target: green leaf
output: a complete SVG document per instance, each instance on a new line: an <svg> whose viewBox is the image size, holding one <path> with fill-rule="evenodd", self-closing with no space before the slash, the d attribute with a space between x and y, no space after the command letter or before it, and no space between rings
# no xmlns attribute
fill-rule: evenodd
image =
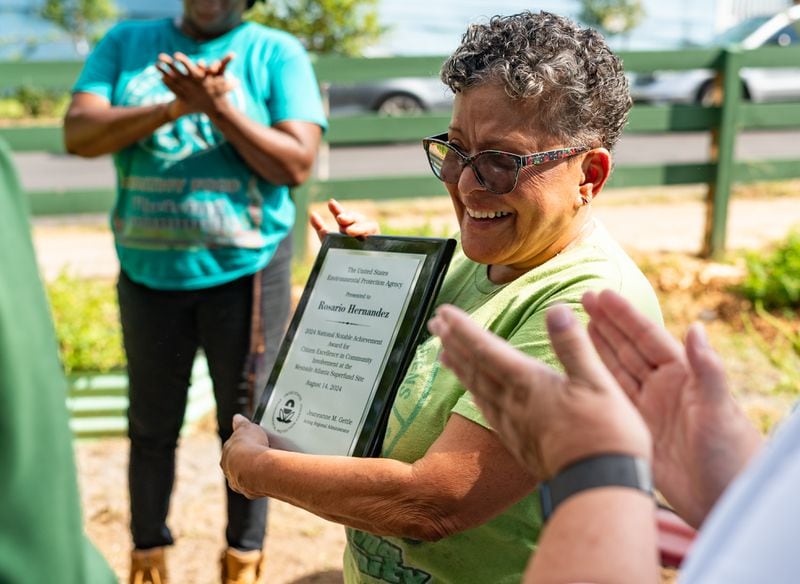
<svg viewBox="0 0 800 584"><path fill-rule="evenodd" d="M377 42L386 29L378 24L377 8L378 0L271 0L267 2L257 3L247 15L247 19L267 26L285 31L297 37L310 52L322 54L339 54L349 56L360 56L365 48Z"/></svg>

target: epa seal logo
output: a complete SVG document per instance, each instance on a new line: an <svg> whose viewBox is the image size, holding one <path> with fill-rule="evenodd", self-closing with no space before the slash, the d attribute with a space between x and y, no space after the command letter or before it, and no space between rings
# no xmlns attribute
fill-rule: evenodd
<svg viewBox="0 0 800 584"><path fill-rule="evenodd" d="M276 432L280 433L284 433L290 430L296 424L302 413L302 399L299 393L295 392L289 392L280 399L275 408L272 417L272 425Z"/></svg>

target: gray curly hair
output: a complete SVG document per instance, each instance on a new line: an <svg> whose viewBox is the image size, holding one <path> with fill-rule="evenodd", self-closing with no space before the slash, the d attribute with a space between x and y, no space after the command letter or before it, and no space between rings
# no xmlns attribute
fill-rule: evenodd
<svg viewBox="0 0 800 584"><path fill-rule="evenodd" d="M492 17L488 23L471 25L463 37L460 45L444 64L441 71L441 80L456 93L487 82L501 82L511 99L535 103L538 120L553 138L574 145L604 146L610 150L617 141L626 122L632 102L620 58L612 53L602 36L593 29L580 27L570 20L547 12L533 13L526 11L516 15Z"/></svg>

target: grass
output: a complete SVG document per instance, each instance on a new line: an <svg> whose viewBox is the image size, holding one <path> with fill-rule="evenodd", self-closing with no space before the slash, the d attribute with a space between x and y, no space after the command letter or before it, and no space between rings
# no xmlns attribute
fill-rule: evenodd
<svg viewBox="0 0 800 584"><path fill-rule="evenodd" d="M699 320L704 324L712 345L720 354L725 364L731 390L753 421L762 431L767 432L781 419L800 395L800 358L792 343L798 333L798 310L763 311L741 295L741 284L746 275L743 255L731 254L727 262L722 264L681 254L638 254L634 257L658 293L667 327L676 337L681 338L691 323Z"/></svg>

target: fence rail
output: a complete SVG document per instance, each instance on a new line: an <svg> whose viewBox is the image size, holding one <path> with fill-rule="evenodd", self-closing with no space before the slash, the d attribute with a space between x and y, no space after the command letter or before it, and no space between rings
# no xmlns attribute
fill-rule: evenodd
<svg viewBox="0 0 800 584"><path fill-rule="evenodd" d="M667 70L711 69L716 72L723 97L718 106L682 105L634 105L626 133L662 133L709 132L712 136L712 147L707 159L691 163L639 164L618 164L609 183L609 187L631 187L694 184L708 184L706 232L701 251L708 256L724 252L728 204L732 184L786 179L800 177L800 160L738 160L734 158L735 135L742 130L800 127L800 103L750 103L743 98L739 72L744 67L796 67L800 60L800 48L781 48L771 47L744 52L734 49L707 49L657 52L641 51L620 53L629 72L640 73ZM323 198L386 200L442 193L441 185L431 175L407 176L380 176L346 179L313 179L294 193L298 209L298 223L295 232L296 250L304 250L306 243L306 217L308 205ZM450 119L447 115L427 114L398 118L369 115L331 118L326 140L328 146L414 142L445 127ZM435 76L442 62L443 57L422 57L363 59L336 57L317 57L314 64L317 75L323 88L332 83L348 83L404 76ZM0 63L0 92L24 84L45 88L68 88L77 75L81 63ZM50 214L106 211L113 201L113 184L106 189L80 189L61 192L30 192L34 214ZM8 141L14 151L64 152L60 126L52 125L0 127L0 137Z"/></svg>

